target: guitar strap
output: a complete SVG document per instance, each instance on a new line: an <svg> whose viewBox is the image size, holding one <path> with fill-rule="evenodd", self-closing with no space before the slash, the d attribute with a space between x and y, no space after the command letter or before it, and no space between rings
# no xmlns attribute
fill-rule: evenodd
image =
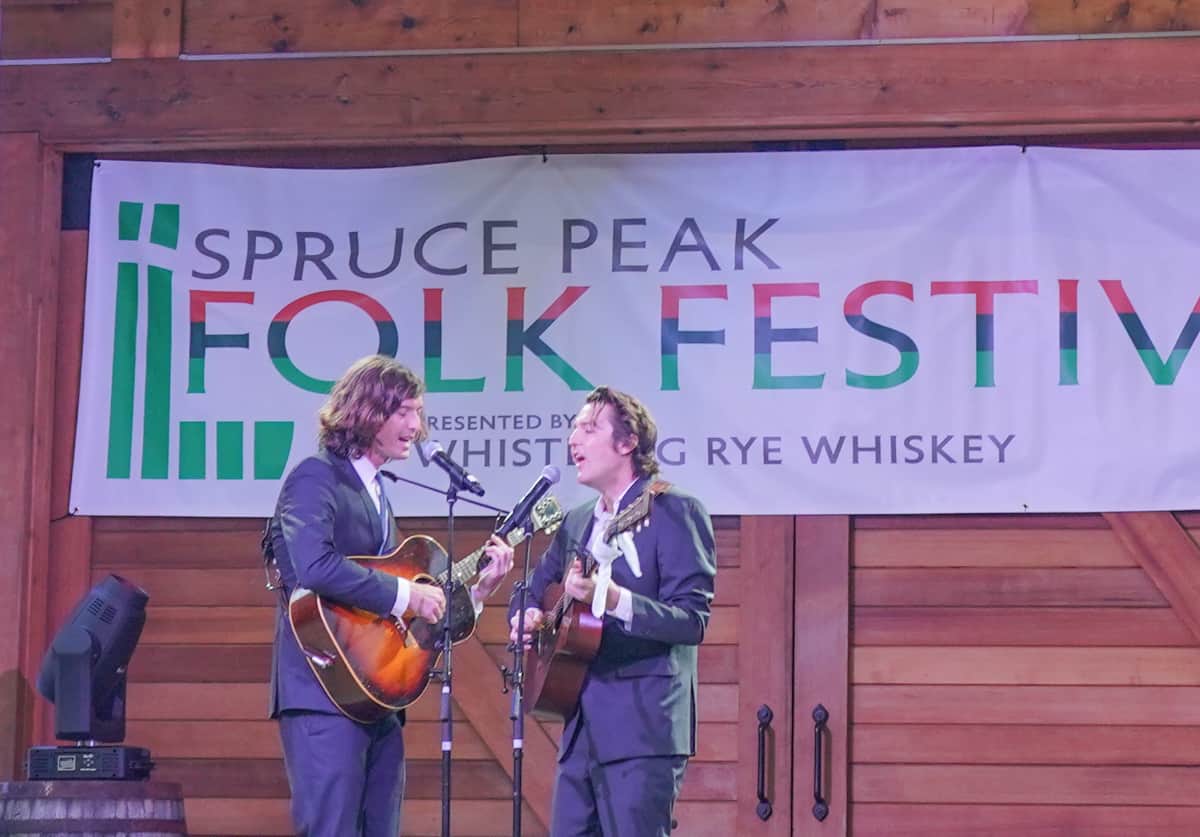
<svg viewBox="0 0 1200 837"><path fill-rule="evenodd" d="M563 573L564 577L574 557L591 557L586 546L591 540L595 522L594 516L586 528L583 539L579 542L570 544L564 559ZM642 494L630 505L635 505L645 498L650 501L669 490L672 484L668 481L659 479L652 482L644 489ZM651 506L647 502L647 510Z"/></svg>
<svg viewBox="0 0 1200 837"><path fill-rule="evenodd" d="M268 591L277 591L280 603L286 613L288 606L288 596L282 581L282 576L274 552L270 534L271 525L273 518L268 518L265 524L260 544L264 562L263 567L266 581L265 586Z"/></svg>

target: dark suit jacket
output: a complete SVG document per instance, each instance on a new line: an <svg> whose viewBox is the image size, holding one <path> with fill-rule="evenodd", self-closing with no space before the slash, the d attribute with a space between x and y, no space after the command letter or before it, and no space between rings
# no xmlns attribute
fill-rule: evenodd
<svg viewBox="0 0 1200 837"><path fill-rule="evenodd" d="M716 568L714 534L709 516L700 501L673 488L653 499L648 526L633 536L643 576L635 577L623 556L613 564L613 581L632 592L633 617L630 631L613 616L605 616L600 650L589 669L578 709L565 725L558 759L563 760L580 732L581 717L590 730L599 763L637 757L695 754L697 667L697 648L704 636L710 612ZM572 544L587 546L596 500L571 510L551 545L531 574L528 604L540 604L549 585L561 581L574 555ZM624 496L621 509L634 502L648 481L639 480ZM510 615L518 609L515 595L510 604Z"/></svg>
<svg viewBox="0 0 1200 837"><path fill-rule="evenodd" d="M346 555L372 555L380 552L380 519L372 498L349 460L323 451L300 462L285 479L268 532L287 595L297 587L308 588L322 596L381 615L389 614L397 598L397 579L346 560ZM272 718L285 708L338 713L311 670L298 645L285 612L280 608L277 614L272 666L270 713ZM395 542L395 523L392 519L390 541Z"/></svg>

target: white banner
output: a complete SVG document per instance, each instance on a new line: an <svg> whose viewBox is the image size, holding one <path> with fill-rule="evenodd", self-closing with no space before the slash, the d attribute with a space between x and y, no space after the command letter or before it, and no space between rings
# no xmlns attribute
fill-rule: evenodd
<svg viewBox="0 0 1200 837"><path fill-rule="evenodd" d="M1200 153L1192 151L1090 151L1004 148L792 153L516 157L384 170L312 171L107 161L97 164L93 185L83 364L71 503L75 513L101 515L267 516L286 470L316 448L316 413L330 385L353 360L377 351L396 356L424 377L431 436L479 477L493 503L510 506L550 462L565 470L557 494L567 504L589 493L574 483L565 441L570 420L593 385L609 384L643 398L658 421L663 474L723 514L1042 512L1197 508L1200 436L1195 430L1200 369L1186 362L1200 323ZM437 495L398 485L391 498L400 514L441 515L445 504ZM398 473L442 485L442 473L415 455Z"/></svg>

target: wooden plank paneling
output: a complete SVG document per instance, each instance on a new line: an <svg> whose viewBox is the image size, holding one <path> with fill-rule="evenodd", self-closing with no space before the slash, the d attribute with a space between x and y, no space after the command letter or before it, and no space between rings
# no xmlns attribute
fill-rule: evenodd
<svg viewBox="0 0 1200 837"><path fill-rule="evenodd" d="M1124 724L1151 723L1162 726L1200 726L1200 688L1184 686L943 686L859 685L852 690L853 715L857 723L1034 724L1038 725L1107 724L1116 720Z"/></svg>
<svg viewBox="0 0 1200 837"><path fill-rule="evenodd" d="M1094 726L1040 726L1013 724L982 725L978 724L860 724L853 729L852 747L857 763L1023 764L1058 765L1200 765L1200 727L1169 727L1116 725Z"/></svg>
<svg viewBox="0 0 1200 837"><path fill-rule="evenodd" d="M735 776L738 767L732 763L718 763L693 760L687 766L685 779L680 794L681 800L718 800L733 801L738 799Z"/></svg>
<svg viewBox="0 0 1200 837"><path fill-rule="evenodd" d="M155 644L140 642L129 668L130 682L196 682L201 683L224 682L236 683L259 682L265 684L269 682L272 649L270 643L240 645L233 649L226 642L202 645Z"/></svg>
<svg viewBox="0 0 1200 837"><path fill-rule="evenodd" d="M223 0L219 3L191 0L186 3L186 35L183 50L189 54L217 54L438 49L479 49L517 46L518 0L415 0L401 4L390 3L342 2L335 0L292 0L286 3L265 3L260 0Z"/></svg>
<svg viewBox="0 0 1200 837"><path fill-rule="evenodd" d="M273 642L275 609L271 607L226 607L222 606L158 607L152 603L147 609L147 618L141 641L142 645L165 644L204 644L221 643L233 646L244 644L260 645Z"/></svg>
<svg viewBox="0 0 1200 837"><path fill-rule="evenodd" d="M1196 767L1112 766L1076 766L908 765L860 765L854 769L852 794L856 802L1026 804L1089 805L1177 805L1185 801L1195 801Z"/></svg>
<svg viewBox="0 0 1200 837"><path fill-rule="evenodd" d="M855 683L890 684L1125 685L1200 686L1200 648L1073 648L1045 647L1032 649L1004 647L985 648L954 646L950 647L858 647L852 653L852 676Z"/></svg>
<svg viewBox="0 0 1200 837"><path fill-rule="evenodd" d="M1155 586L1140 569L1105 568L1099 569L1041 569L940 568L936 569L862 569L854 572L855 604L859 606L1062 606L1099 607L1119 605L1129 607L1166 607L1166 601Z"/></svg>
<svg viewBox="0 0 1200 837"><path fill-rule="evenodd" d="M856 567L1025 567L1133 567L1137 564L1108 530L1071 530L1047 531L1016 528L1006 531L965 529L860 530L854 535L854 562Z"/></svg>
<svg viewBox="0 0 1200 837"><path fill-rule="evenodd" d="M1050 0L994 0L990 2L947 3L936 0L920 0L916 2L893 0L876 5L871 35L882 38L929 37L982 37L986 36L1104 34L1179 31L1197 28L1200 23L1200 9L1193 4L1158 0L1149 2L1127 3L1110 0L1078 0L1069 4Z"/></svg>
<svg viewBox="0 0 1200 837"><path fill-rule="evenodd" d="M155 607L206 606L217 604L226 607L250 606L255 607L274 607L279 595L266 589L263 568L228 568L216 573L210 569L164 568L131 565L123 567L106 566L95 570L93 574L97 579L111 572L133 580L150 595L150 604Z"/></svg>
<svg viewBox="0 0 1200 837"><path fill-rule="evenodd" d="M100 57L109 55L112 36L112 0L97 0L93 2L64 2L5 0L0 9L0 59L42 59Z"/></svg>
<svg viewBox="0 0 1200 837"><path fill-rule="evenodd" d="M185 804L188 829L190 835L251 835L255 837L293 834L286 799L214 798L188 798ZM459 799L455 803L453 822L455 837L491 837L505 833L504 828L511 820L511 801ZM403 833L408 837L435 837L440 834L440 804L438 800L406 798L403 809ZM527 837L543 837L536 829L530 829Z"/></svg>
<svg viewBox="0 0 1200 837"><path fill-rule="evenodd" d="M864 0L841 2L837 0L814 0L799 4L783 4L769 0L646 0L618 3L595 3L584 0L521 0L520 43L524 46L764 42L812 40L843 40L859 38L873 15L875 4Z"/></svg>
<svg viewBox="0 0 1200 837"><path fill-rule="evenodd" d="M339 145L673 142L876 137L961 136L1017 137L1158 130L1190 131L1200 111L1200 42L1182 39L876 45L791 48L606 51L350 58L333 61L183 61L150 66L136 60L90 65L1 67L0 106L11 131L35 131L63 148L308 147ZM1091 69L1102 64L1108 71L1099 77Z"/></svg>
<svg viewBox="0 0 1200 837"><path fill-rule="evenodd" d="M1195 640L1173 611L1167 608L939 607L899 607L859 607L854 612L854 642L863 645L944 645L950 637L964 645L1044 646L1048 645L1145 646L1192 646Z"/></svg>
<svg viewBox="0 0 1200 837"><path fill-rule="evenodd" d="M176 519L158 521L148 518L130 523L121 519L97 518L94 551L94 567L102 569L122 568L132 575L144 569L183 568L198 568L214 572L236 567L261 570L262 560L259 543L264 521L255 519L235 521L216 519L208 521L190 521L187 528ZM175 528L157 528L173 524Z"/></svg>
<svg viewBox="0 0 1200 837"><path fill-rule="evenodd" d="M188 798L214 797L237 798L261 798L284 797L289 796L286 773L282 759L227 758L218 763L205 759L156 759L155 779L179 782ZM511 786L505 773L498 763L491 759L481 760L454 759L453 770L456 787L469 790L468 799L511 799ZM410 800L439 798L441 783L441 758L432 759L406 758L406 774L405 797Z"/></svg>
<svg viewBox="0 0 1200 837"><path fill-rule="evenodd" d="M267 717L269 693L266 683L134 683L128 686L127 714L128 720L260 720ZM439 707L435 691L428 691L407 709L410 721L436 721L439 716ZM461 712L455 706L453 715L457 721L462 718Z"/></svg>
<svg viewBox="0 0 1200 837"><path fill-rule="evenodd" d="M174 58L179 56L181 51L183 16L183 0L113 0L113 14L112 57L118 59L151 58ZM219 7L221 3L209 3L208 6Z"/></svg>
<svg viewBox="0 0 1200 837"><path fill-rule="evenodd" d="M1117 0L1081 0L1067 4L1048 0L1030 0L1023 4L1025 12L1020 34L1043 34L1159 32L1193 30L1200 29L1200 10L1194 2L1175 2L1171 0L1141 0L1136 3L1128 3Z"/></svg>
<svg viewBox="0 0 1200 837"><path fill-rule="evenodd" d="M862 2L839 3L822 0L801 4L783 4L769 0L638 0L616 4L525 0L521 4L521 41L522 45L708 43L837 40L865 38L936 38L1171 31L1200 28L1200 10L1187 3L1166 2L1121 3L1110 0L1078 0L1069 4L1047 0L992 0L988 2L947 3L942 0L910 0L872 3Z"/></svg>
<svg viewBox="0 0 1200 837"><path fill-rule="evenodd" d="M872 515L854 516L855 537L859 536L862 532L874 530L902 531L921 530L955 530L959 529L976 530L983 534L1003 536L1015 528L1026 531L1037 531L1052 537L1061 530L1077 531L1086 530L1108 531L1110 527L1101 514L1088 513L1084 514L1024 514L1017 516L1010 514L977 514L893 515Z"/></svg>
<svg viewBox="0 0 1200 837"><path fill-rule="evenodd" d="M678 825L676 830L679 835L698 834L727 835L736 834L737 806L734 802L691 800L679 800L672 814Z"/></svg>
<svg viewBox="0 0 1200 837"><path fill-rule="evenodd" d="M1022 835L1026 837L1132 837L1174 837L1200 833L1200 807L1121 807L1110 805L1079 806L1013 805L945 805L855 804L851 807L856 837L961 837L965 834L980 835Z"/></svg>
<svg viewBox="0 0 1200 837"><path fill-rule="evenodd" d="M697 751L694 761L709 761L734 762L738 760L740 751L736 724L728 723L704 722L697 734Z"/></svg>

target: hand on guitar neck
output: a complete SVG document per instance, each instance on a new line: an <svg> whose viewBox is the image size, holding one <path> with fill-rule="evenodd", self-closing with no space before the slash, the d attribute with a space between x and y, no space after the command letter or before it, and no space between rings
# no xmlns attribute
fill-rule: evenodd
<svg viewBox="0 0 1200 837"><path fill-rule="evenodd" d="M513 565L514 549L497 534L492 534L484 549L484 557L479 562L480 571L476 582L472 589L472 599L477 602L483 602L498 588Z"/></svg>

